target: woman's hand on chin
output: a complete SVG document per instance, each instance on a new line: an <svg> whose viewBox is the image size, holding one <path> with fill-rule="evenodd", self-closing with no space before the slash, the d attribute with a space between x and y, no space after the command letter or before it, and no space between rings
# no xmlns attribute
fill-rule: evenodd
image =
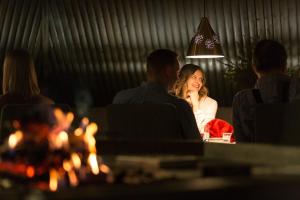
<svg viewBox="0 0 300 200"><path fill-rule="evenodd" d="M188 91L187 94L187 99L188 99L187 101L192 105L193 111L196 111L198 109L199 105L199 96L198 91Z"/></svg>

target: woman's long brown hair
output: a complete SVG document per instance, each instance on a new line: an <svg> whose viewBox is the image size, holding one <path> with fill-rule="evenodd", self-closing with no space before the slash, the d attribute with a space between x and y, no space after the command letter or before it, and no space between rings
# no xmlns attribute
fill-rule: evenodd
<svg viewBox="0 0 300 200"><path fill-rule="evenodd" d="M202 86L198 93L199 95L199 100L203 97L208 95L208 90L206 86L205 87L206 80L204 71L200 68L202 67L192 64L187 64L183 66L179 72L178 76L178 80L176 82L174 87L174 91L175 95L179 97L184 99L186 98L186 94L184 94L186 91L187 85L187 81L196 71L200 71L202 73L203 79Z"/></svg>
<svg viewBox="0 0 300 200"><path fill-rule="evenodd" d="M7 54L4 60L3 71L3 85L2 83L3 94L10 94L19 95L25 98L28 98L35 95L39 95L40 91L38 84L37 77L33 60L28 52L24 50L13 50Z"/></svg>

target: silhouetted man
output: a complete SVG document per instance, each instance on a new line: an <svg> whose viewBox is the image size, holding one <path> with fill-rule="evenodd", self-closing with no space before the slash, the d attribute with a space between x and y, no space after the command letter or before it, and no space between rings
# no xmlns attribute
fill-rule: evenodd
<svg viewBox="0 0 300 200"><path fill-rule="evenodd" d="M177 78L177 73L179 69L178 55L174 52L170 50L164 49L160 49L152 52L147 58L147 82L142 83L139 87L122 91L118 93L115 97L113 101L114 104L147 104L151 103L156 104L168 103L174 105L177 111L183 132L184 139L200 139L200 135L197 126L194 115L191 108L185 100L176 97L168 93L168 90L171 90Z"/></svg>
<svg viewBox="0 0 300 200"><path fill-rule="evenodd" d="M292 79L286 74L287 68L287 54L283 45L273 40L261 40L255 47L253 55L253 69L258 78L254 89L248 89L238 92L233 99L233 118L234 132L237 142L255 142L254 137L255 132L254 121L255 110L257 105L263 103L267 103L286 102L291 101L299 97L299 79Z"/></svg>

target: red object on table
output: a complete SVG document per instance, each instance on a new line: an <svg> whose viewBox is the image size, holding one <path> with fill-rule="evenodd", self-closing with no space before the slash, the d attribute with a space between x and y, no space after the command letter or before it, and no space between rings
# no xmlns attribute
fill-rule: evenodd
<svg viewBox="0 0 300 200"><path fill-rule="evenodd" d="M210 138L222 138L223 134L223 133L233 133L234 131L233 126L227 122L223 120L219 119L214 119L210 121L205 125L205 132L208 132L210 134ZM231 139L230 141L233 142L235 141L233 134L232 134Z"/></svg>

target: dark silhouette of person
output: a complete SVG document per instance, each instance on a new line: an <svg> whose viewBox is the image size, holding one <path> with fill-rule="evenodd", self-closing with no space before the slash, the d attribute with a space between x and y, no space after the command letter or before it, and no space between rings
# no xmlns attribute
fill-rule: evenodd
<svg viewBox="0 0 300 200"><path fill-rule="evenodd" d="M149 54L147 58L147 81L143 83L139 87L131 89L124 90L118 93L114 98L113 103L116 104L145 104L149 103L158 104L168 103L174 105L177 111L179 118L180 124L182 128L184 137L186 139L200 139L200 135L197 126L193 112L189 104L184 100L168 93L168 91L172 90L176 80L179 67L178 55L174 52L170 50L166 49L158 49Z"/></svg>
<svg viewBox="0 0 300 200"><path fill-rule="evenodd" d="M287 54L283 45L278 42L273 40L266 39L258 42L253 53L253 69L257 76L257 81L254 88L240 91L235 96L233 100L233 118L234 132L237 142L254 142L254 135L255 131L254 120L256 105L263 103L289 102L299 97L299 79L293 79L287 75Z"/></svg>
<svg viewBox="0 0 300 200"><path fill-rule="evenodd" d="M0 97L0 109L5 105L10 104L53 104L54 102L50 99L40 94L40 91L37 79L37 77L33 60L28 52L20 49L21 50L13 50L7 53L4 60L3 69L3 80L2 85L3 93Z"/></svg>

